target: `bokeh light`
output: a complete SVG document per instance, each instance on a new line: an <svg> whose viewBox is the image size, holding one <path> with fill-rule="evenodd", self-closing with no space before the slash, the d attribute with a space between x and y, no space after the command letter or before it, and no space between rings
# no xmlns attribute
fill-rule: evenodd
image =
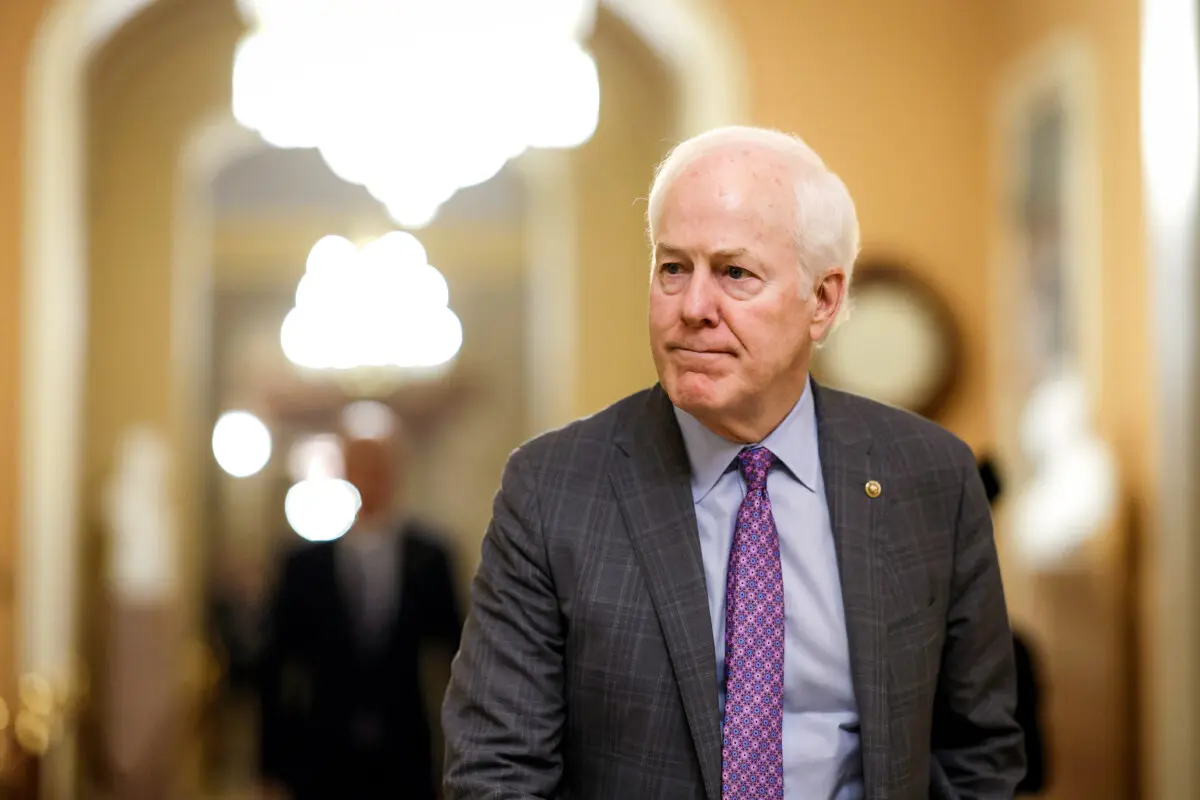
<svg viewBox="0 0 1200 800"><path fill-rule="evenodd" d="M332 541L344 535L353 525L361 503L359 494L353 485L342 479L330 478L310 478L298 482L289 489L285 498L285 515L289 524L298 535L311 542Z"/></svg>
<svg viewBox="0 0 1200 800"><path fill-rule="evenodd" d="M442 204L459 190L488 180L528 148L574 148L592 138L599 118L600 88L595 61L581 44L593 28L597 0L442 0L419 2L380 0L238 0L252 30L235 49L232 110L236 119L278 148L317 147L333 172L344 180L365 186L403 227L421 227L433 220Z"/></svg>
<svg viewBox="0 0 1200 800"><path fill-rule="evenodd" d="M212 437L213 454L220 468L233 477L242 478L251 476L262 470L270 459L272 448L272 438L267 426L256 416L246 411L232 411L222 414L214 426Z"/></svg>
<svg viewBox="0 0 1200 800"><path fill-rule="evenodd" d="M444 276L428 263L424 248L413 235L395 230L359 249L343 237L325 236L313 246L296 292L296 304L283 321L279 339L285 356L297 366L319 370L332 369L389 368L433 370L451 363L463 344L461 321L448 306L449 292Z"/></svg>

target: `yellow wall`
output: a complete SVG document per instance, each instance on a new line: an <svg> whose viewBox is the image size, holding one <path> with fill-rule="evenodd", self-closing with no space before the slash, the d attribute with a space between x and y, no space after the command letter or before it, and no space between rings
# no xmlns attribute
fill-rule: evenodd
<svg viewBox="0 0 1200 800"><path fill-rule="evenodd" d="M40 0L0 3L0 120L5 120L0 126L0 697L13 698L14 672L15 581L18 560L16 536L19 512L18 501L20 348L21 298L20 269L21 262L22 190L21 176L24 127L25 69L34 33L45 3Z"/></svg>
<svg viewBox="0 0 1200 800"><path fill-rule="evenodd" d="M941 421L975 447L991 444L990 393L988 389L986 208L984 203L987 108L985 102L992 34L987 14L991 4L950 0L907 0L903 2L800 0L759 1L724 0L746 54L753 121L801 134L844 179L857 203L865 250L901 256L950 302L964 331L964 364L960 384Z"/></svg>
<svg viewBox="0 0 1200 800"><path fill-rule="evenodd" d="M654 384L656 377L649 352L647 309L649 258L644 231L645 199L654 168L669 145L675 117L672 90L663 67L634 35L608 15L600 15L592 48L602 79L601 119L593 139L571 155L577 196L579 339L576 404L578 414L589 414L626 395Z"/></svg>

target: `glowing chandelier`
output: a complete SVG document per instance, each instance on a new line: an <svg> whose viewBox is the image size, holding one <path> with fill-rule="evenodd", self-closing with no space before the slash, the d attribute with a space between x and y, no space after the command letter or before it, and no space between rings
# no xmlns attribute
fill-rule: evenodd
<svg viewBox="0 0 1200 800"><path fill-rule="evenodd" d="M425 249L413 235L394 230L360 248L341 236L325 236L312 247L296 292L296 302L281 326L280 339L284 355L295 365L316 375L330 375L360 394L380 393L408 380L436 378L448 370L461 347L464 338L460 320L449 307L448 285L439 271L428 263Z"/></svg>
<svg viewBox="0 0 1200 800"><path fill-rule="evenodd" d="M237 45L233 76L233 114L241 124L256 131L269 143L282 148L317 147L335 175L367 188L401 226L422 227L434 218L440 206L460 189L484 182L528 148L572 148L586 142L594 134L599 114L600 89L595 61L580 43L592 32L597 0L238 0L253 30Z"/></svg>

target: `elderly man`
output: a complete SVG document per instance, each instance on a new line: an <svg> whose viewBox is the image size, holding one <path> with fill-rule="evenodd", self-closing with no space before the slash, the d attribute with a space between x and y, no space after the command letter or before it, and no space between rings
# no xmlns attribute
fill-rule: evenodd
<svg viewBox="0 0 1200 800"><path fill-rule="evenodd" d="M649 307L650 338L660 384L518 449L506 467L473 588L473 602L444 706L448 798L591 798L824 799L1011 798L1023 771L1011 638L987 503L971 451L948 432L910 414L819 386L808 377L811 352L843 313L859 239L855 208L843 184L801 140L773 131L734 127L711 132L677 146L658 171L648 202L653 259Z"/></svg>

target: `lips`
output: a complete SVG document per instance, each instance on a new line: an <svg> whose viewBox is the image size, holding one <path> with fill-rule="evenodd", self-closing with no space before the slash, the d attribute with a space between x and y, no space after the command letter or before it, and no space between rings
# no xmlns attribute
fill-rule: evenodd
<svg viewBox="0 0 1200 800"><path fill-rule="evenodd" d="M672 346L668 350L682 357L704 358L723 356L733 356L734 354L727 350L676 346Z"/></svg>

